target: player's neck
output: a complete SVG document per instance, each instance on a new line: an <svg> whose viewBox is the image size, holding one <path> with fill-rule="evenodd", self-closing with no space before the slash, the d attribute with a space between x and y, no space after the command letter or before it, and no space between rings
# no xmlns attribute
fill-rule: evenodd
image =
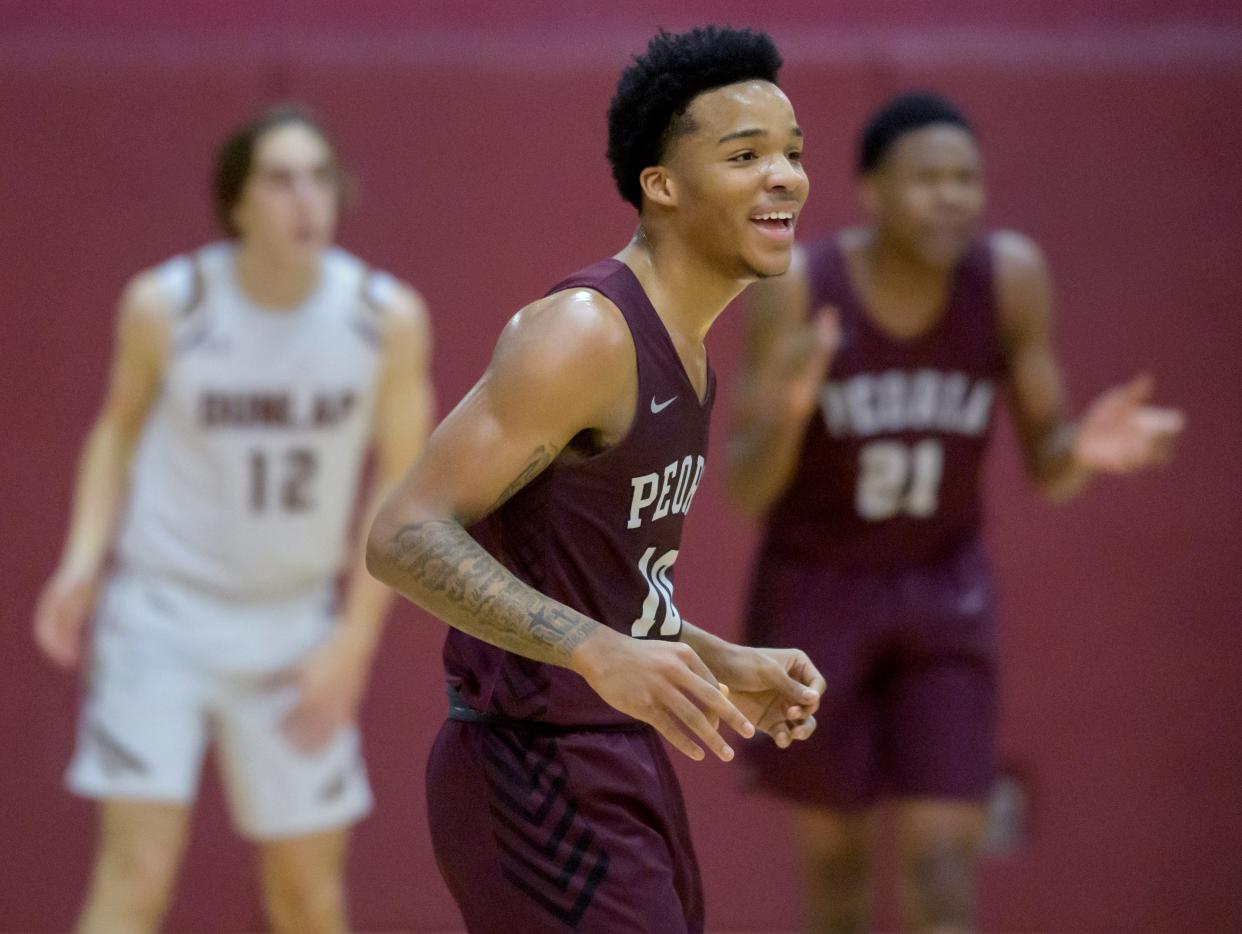
<svg viewBox="0 0 1242 934"><path fill-rule="evenodd" d="M303 305L318 286L322 271L322 255L316 255L304 261L294 262L282 259L256 246L240 242L235 255L235 274L238 287L249 300L262 308L274 310L292 310Z"/></svg>
<svg viewBox="0 0 1242 934"><path fill-rule="evenodd" d="M871 281L875 284L888 290L937 294L943 292L952 276L954 270L930 266L894 241L874 231L869 231L863 243L862 253Z"/></svg>
<svg viewBox="0 0 1242 934"><path fill-rule="evenodd" d="M640 226L633 239L616 257L630 267L635 274L670 333L690 341L702 342L711 326L723 310L746 286L748 282L724 276L683 241L675 237L653 237Z"/></svg>
<svg viewBox="0 0 1242 934"><path fill-rule="evenodd" d="M901 340L912 340L928 332L943 315L950 285L950 273L929 266L902 249L900 245L885 241L873 232L868 231L852 252L853 260L847 258L852 286L872 324L891 337Z"/></svg>

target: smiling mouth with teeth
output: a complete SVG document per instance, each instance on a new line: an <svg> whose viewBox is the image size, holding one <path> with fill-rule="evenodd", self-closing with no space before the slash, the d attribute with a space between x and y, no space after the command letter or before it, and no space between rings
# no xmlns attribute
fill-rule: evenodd
<svg viewBox="0 0 1242 934"><path fill-rule="evenodd" d="M792 228L794 220L794 213L786 211L775 211L753 216L749 219L762 227L779 230L787 230Z"/></svg>

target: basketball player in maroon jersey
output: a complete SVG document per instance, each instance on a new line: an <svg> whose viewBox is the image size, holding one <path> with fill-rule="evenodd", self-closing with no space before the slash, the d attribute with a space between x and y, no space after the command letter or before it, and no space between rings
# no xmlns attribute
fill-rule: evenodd
<svg viewBox="0 0 1242 934"><path fill-rule="evenodd" d="M509 321L485 375L433 435L428 448L372 527L368 558L374 574L451 625L445 649L451 713L431 753L427 776L431 829L438 863L471 931L685 932L704 927L701 888L677 781L657 734L692 759L734 757L718 728L721 720L744 738L764 730L782 747L811 735L822 680L803 652L734 646L682 620L673 602L673 572L683 522L700 484L714 383L702 339L715 318L750 281L785 272L807 183L801 164L802 136L787 98L775 84L780 58L764 34L709 27L676 36L661 32L622 75L609 114L609 156L620 193L640 211L638 232L622 251L565 279ZM490 554L468 529L489 516Z"/></svg>
<svg viewBox="0 0 1242 934"><path fill-rule="evenodd" d="M870 223L797 250L790 273L752 292L747 347L730 450L729 485L738 503L768 519L750 596L748 640L802 645L824 669L829 689L820 706L826 726L793 756L754 745L757 784L799 805L798 827L809 876L808 921L814 931L865 930L873 805L882 794L895 797L902 890L911 929L965 931L973 924L973 875L993 766L996 661L992 582L980 545L980 476L996 394L1008 391L1030 480L1054 499L1070 497L1095 473L1128 474L1167 457L1183 422L1179 412L1146 406L1153 385L1147 376L1106 392L1071 423L1050 338L1050 281L1039 249L1019 233L980 231L984 189L974 133L956 107L932 94L898 96L873 117L862 138L858 179Z"/></svg>

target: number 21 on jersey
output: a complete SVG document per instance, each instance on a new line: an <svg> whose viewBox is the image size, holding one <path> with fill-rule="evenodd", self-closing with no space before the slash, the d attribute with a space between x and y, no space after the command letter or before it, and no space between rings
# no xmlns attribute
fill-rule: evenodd
<svg viewBox="0 0 1242 934"><path fill-rule="evenodd" d="M944 453L942 443L935 439L927 439L912 445L890 440L881 440L868 443L860 450L858 479L855 500L857 512L862 518L872 521L882 521L902 514L918 518L927 518L935 513L939 504L939 492L943 469Z"/></svg>

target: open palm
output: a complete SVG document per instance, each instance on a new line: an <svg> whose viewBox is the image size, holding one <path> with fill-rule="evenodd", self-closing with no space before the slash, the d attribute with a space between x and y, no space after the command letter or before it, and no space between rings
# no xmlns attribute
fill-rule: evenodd
<svg viewBox="0 0 1242 934"><path fill-rule="evenodd" d="M1146 405L1154 389L1154 380L1145 373L1127 384L1107 390L1089 406L1081 420L1074 448L1074 458L1080 465L1100 472L1126 474L1165 460L1171 455L1174 443L1184 426L1184 417L1180 410Z"/></svg>

